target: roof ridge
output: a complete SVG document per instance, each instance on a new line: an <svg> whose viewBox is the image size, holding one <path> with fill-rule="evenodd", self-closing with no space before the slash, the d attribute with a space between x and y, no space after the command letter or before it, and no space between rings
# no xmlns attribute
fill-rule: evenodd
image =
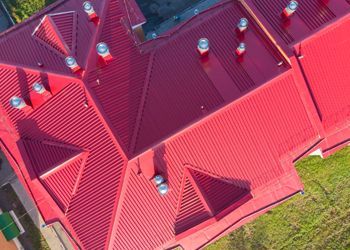
<svg viewBox="0 0 350 250"><path fill-rule="evenodd" d="M49 174L50 172L58 169L62 166L71 161L82 154L86 150L69 145L47 140L40 140L28 138L22 138L25 148L29 155L34 169L33 169L36 174L41 177L45 174Z"/></svg>
<svg viewBox="0 0 350 250"><path fill-rule="evenodd" d="M56 202L65 214L67 214L69 209L69 205L71 201L75 195L77 191L80 181L89 153L87 152L81 152L67 161L63 163L56 168L49 171L45 173L40 176L40 181ZM64 185L60 185L62 181L66 181ZM66 177L69 176L69 178Z"/></svg>
<svg viewBox="0 0 350 250"><path fill-rule="evenodd" d="M70 55L73 55L75 51L75 45L77 32L76 29L77 15L76 11L65 11L67 12L63 12L48 14L51 20L53 25L56 29L58 34L59 34L60 38L64 43L65 44ZM71 35L71 41L67 41L67 33L63 33L64 30L61 29L63 29L62 25L59 25L57 18L62 16L67 17L67 15L70 15L69 18L72 18L72 22L70 23L71 27L69 27L69 33L68 35Z"/></svg>
<svg viewBox="0 0 350 250"><path fill-rule="evenodd" d="M71 52L68 45L62 35L51 15L47 14L41 20L37 27L35 28L33 34L32 32L32 37L34 37L37 41L41 43L49 49L64 56L68 56Z"/></svg>
<svg viewBox="0 0 350 250"><path fill-rule="evenodd" d="M175 229L175 233L176 235L180 234L197 225L209 219L213 216L212 208L211 208L209 203L199 188L190 171L185 166L181 184L180 193L176 210Z"/></svg>
<svg viewBox="0 0 350 250"><path fill-rule="evenodd" d="M223 178L217 177L199 170L191 168L188 168L188 170L203 196L204 196L210 207L214 216L216 216L224 210L232 206L237 208L234 204L238 202L243 198L250 195L250 189L246 187L248 184L239 180L234 180L230 181Z"/></svg>

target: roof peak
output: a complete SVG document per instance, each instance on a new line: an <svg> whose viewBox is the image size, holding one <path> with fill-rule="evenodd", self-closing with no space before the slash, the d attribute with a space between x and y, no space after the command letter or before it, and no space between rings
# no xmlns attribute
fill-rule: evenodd
<svg viewBox="0 0 350 250"><path fill-rule="evenodd" d="M75 194L77 190L85 163L88 156L88 152L72 146L50 141L43 141L28 139L21 139L31 161L33 170L46 190L52 197L63 212L67 213L70 201Z"/></svg>
<svg viewBox="0 0 350 250"><path fill-rule="evenodd" d="M175 225L175 231L176 235L181 234L189 229L199 225L205 221L211 218L217 219L221 217L220 213L228 211L229 213L252 198L249 189L245 187L237 181L227 181L223 179L190 167L185 167L182 181L179 201L177 209L177 215Z"/></svg>
<svg viewBox="0 0 350 250"><path fill-rule="evenodd" d="M76 29L77 15L75 11L67 11L69 12L64 12L49 14L45 15L41 20L39 24L35 29L32 35L34 38L49 49L63 56L73 55L75 53L76 33Z"/></svg>

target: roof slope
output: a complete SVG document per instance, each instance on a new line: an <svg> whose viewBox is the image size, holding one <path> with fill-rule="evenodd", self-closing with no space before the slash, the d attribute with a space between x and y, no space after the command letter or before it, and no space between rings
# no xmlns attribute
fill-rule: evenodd
<svg viewBox="0 0 350 250"><path fill-rule="evenodd" d="M190 166L202 172L217 176L253 193L262 188L267 188L273 180L277 180L289 172L290 168L284 168L282 162L285 154L298 155L318 140L318 133L309 118L294 82L291 70L282 76L216 113L179 133L154 149L154 167L157 173L167 177L171 192L166 197L160 197L151 180L134 170L129 170L123 196L124 201L116 217L114 228L114 241L113 245L115 249L133 249L138 248L149 249L160 248L168 245L175 236L175 225L177 209L181 201L183 181L186 166ZM197 219L192 226L210 217L198 200L198 206L188 206L187 213L196 214ZM228 205L219 194L214 196L207 195L211 205L218 204L218 208L223 209L222 204L226 209ZM194 195L193 191L187 190L189 195ZM135 204L142 209L135 209ZM194 178L200 180L194 173ZM192 201L197 202L193 197Z"/></svg>
<svg viewBox="0 0 350 250"><path fill-rule="evenodd" d="M86 93L79 83L69 82L64 78L58 78L48 79L48 84L52 86L56 85L54 95L41 106L26 114L21 111L10 108L8 100L14 94L20 95L21 90L20 85L15 85L10 89L6 88L8 82L24 74L23 79L27 79L22 86L30 86L41 75L37 72L24 73L18 69L2 68L3 79L1 89L9 91L1 91L0 100L21 138L25 138L25 143L31 163L27 167L34 170L41 177L41 182L66 214L69 224L65 225L72 234L77 236L77 239L84 248L92 249L103 248L108 234L114 207L126 163L122 152L101 121L101 117L95 108L83 106L87 99ZM87 160L79 159L82 150L78 149L88 150L89 154ZM46 175L47 171L53 170L59 166L60 170ZM96 188L102 181L106 185ZM38 199L44 194L37 194ZM64 182L64 190L60 184ZM78 161L69 161L74 158ZM92 238L100 240L91 241ZM58 89L57 84L62 85Z"/></svg>
<svg viewBox="0 0 350 250"><path fill-rule="evenodd" d="M58 94L43 107L26 118L32 123L25 121L19 132L22 137L33 138L53 139L60 142L68 143L77 147L88 149L90 152L79 183L78 190L69 205L67 216L68 220L83 246L90 249L103 248L105 243L103 239L107 236L110 224L117 192L120 187L123 171L125 164L124 160L119 149L115 147L104 127L92 107L88 108L84 108L84 93L82 88L76 84L72 83ZM63 122L68 126L59 126ZM102 181L104 186L99 186Z"/></svg>
<svg viewBox="0 0 350 250"><path fill-rule="evenodd" d="M148 249L172 247L180 244L191 249L201 247L212 240L276 205L303 188L292 163L324 141L331 142L346 141L349 131L339 136L340 126L348 126L348 62L346 58L349 39L345 36L349 23L349 15L339 19L349 8L348 3L340 0L317 4L317 0L301 1L300 13L294 15L290 26L281 27L278 10L282 5L281 1L260 2L247 0L249 7L242 1L223 1L174 28L156 39L140 44L130 26L144 19L136 8L130 13L128 7L135 5L117 0L96 0L92 2L99 18L92 23L83 10L79 0L59 0L56 4L0 35L0 113L5 116L0 125L6 129L16 131L17 135L1 132L10 146L17 145L12 151L19 165L15 170L22 178L47 222L60 221L81 249ZM169 186L168 195L160 196L148 173L163 175ZM210 41L210 55L206 58L200 58L195 50L200 37L207 37ZM107 63L98 56L95 50L97 42L107 42L113 59ZM73 74L63 61L66 55L74 55L83 70L81 74ZM298 66L290 48L311 32L315 35L294 48L305 56ZM244 36L235 34L236 24L243 16L249 20L249 27ZM8 101L14 96L22 97L28 106L26 110L13 109ZM234 57L235 49L241 40L247 43L247 51L243 58ZM34 93L33 86L36 81L45 86L45 95ZM327 50L327 45L333 44L330 38L336 38L337 51ZM316 103L324 126L314 113ZM335 19L339 25L322 29ZM322 130L332 128L332 138ZM324 54L334 66L327 66Z"/></svg>
<svg viewBox="0 0 350 250"><path fill-rule="evenodd" d="M72 75L69 68L65 67L64 59L67 54L74 55L81 66L85 67L89 53L91 43L97 32L96 26L91 23L83 10L79 1L67 0L58 0L56 3L24 22L15 26L0 35L0 43L1 49L0 54L1 62L15 66L31 68L48 72L55 72L67 75ZM95 9L98 13L106 1L97 1L95 5ZM42 63L42 67L38 66L38 63ZM49 17L44 15L49 13Z"/></svg>
<svg viewBox="0 0 350 250"><path fill-rule="evenodd" d="M82 157L80 156L62 166L55 170L47 173L40 176L41 181L51 194L54 198L62 210L63 210L66 214L70 203L78 188L79 182L85 166L86 157Z"/></svg>
<svg viewBox="0 0 350 250"><path fill-rule="evenodd" d="M122 22L124 14L122 11L119 1L110 1L99 40L108 44L111 52L115 59L107 65L98 61L96 67L92 68L88 75L88 82L107 116L113 129L118 137L126 152L128 152L128 150L136 121L138 110L140 104L145 83L150 55L141 53L135 45L135 42L125 30L125 26Z"/></svg>
<svg viewBox="0 0 350 250"><path fill-rule="evenodd" d="M141 119L137 121L138 125L134 135L134 145L130 148L134 154L139 153L199 119L240 97L249 91L259 86L268 80L289 68L285 63L279 67L278 63L284 60L277 50L259 28L257 24L239 4L230 1L214 7L207 11L196 16L185 25L172 32L167 36L159 38L150 70L145 100L140 109ZM245 41L249 49L242 63L235 58L234 53L240 41L234 31L238 22L241 17L246 17L250 22L249 30L245 35ZM197 42L202 36L209 39L211 46L208 60L201 60L196 50Z"/></svg>
<svg viewBox="0 0 350 250"><path fill-rule="evenodd" d="M22 140L27 152L31 157L31 163L34 168L37 175L41 175L53 169L63 163L70 160L70 159L75 158L80 155L82 150L77 149L72 147L51 142L43 142L32 140L24 139Z"/></svg>
<svg viewBox="0 0 350 250"><path fill-rule="evenodd" d="M346 145L345 141L349 140L346 129L347 130L349 126L350 114L349 110L350 106L349 91L349 73L350 65L348 48L350 45L350 41L348 36L350 12L350 6L349 1L345 0L326 1L310 0L300 0L298 10L288 19L281 18L281 12L288 2L275 0L267 1L246 0L248 8L250 8L279 45L283 48L290 57L297 56L292 66L296 69L300 70L306 83L311 99L312 105L316 107L317 116L316 120L321 124L320 130L324 137L333 136L331 140L325 139L325 145L320 145L321 150L328 150L332 148L339 148L340 145Z"/></svg>
<svg viewBox="0 0 350 250"><path fill-rule="evenodd" d="M291 17L289 21L284 20L281 16L282 11L287 5L289 1L285 0L282 1L278 0L263 1L255 0L245 0L254 13L259 19L268 29L281 44L283 47L283 44L292 45L310 36L310 35L324 27L332 21L348 13L350 9L350 6L347 0L324 1L314 0L298 0L299 5L295 14Z"/></svg>
<svg viewBox="0 0 350 250"><path fill-rule="evenodd" d="M35 37L45 46L56 51L64 56L74 55L75 45L73 41L75 42L77 30L76 29L76 22L77 20L75 11L70 11L72 12L59 13L52 15L45 15L42 19L40 23L34 31L32 36Z"/></svg>
<svg viewBox="0 0 350 250"><path fill-rule="evenodd" d="M299 62L304 72L315 102L318 109L321 120L326 130L330 130L337 126L346 127L350 125L350 76L349 72L350 68L350 50L349 52L350 39L348 32L350 28L350 19L346 18L334 25L323 30L318 36L301 43L297 48L298 52L304 56Z"/></svg>

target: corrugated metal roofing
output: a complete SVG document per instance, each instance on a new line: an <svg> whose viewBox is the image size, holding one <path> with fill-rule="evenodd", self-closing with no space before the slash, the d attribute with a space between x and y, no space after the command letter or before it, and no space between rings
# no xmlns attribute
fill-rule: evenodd
<svg viewBox="0 0 350 250"><path fill-rule="evenodd" d="M142 116L139 127L135 134L136 138L135 148L132 148L132 152L139 152L162 139L167 137L195 120L205 116L209 113L241 96L245 93L288 69L286 64L279 67L278 63L284 59L273 46L266 36L259 29L257 24L243 9L241 5L237 3L227 2L195 18L184 27L178 31L156 48L150 71L149 84L144 105L141 110ZM241 17L246 17L249 21L249 27L244 39L247 46L247 53L243 62L239 62L234 54L240 40L236 35L235 28ZM196 50L197 42L202 36L210 40L210 52L208 60L201 60ZM211 72L222 71L221 78L213 78ZM228 88L222 90L222 84L226 81ZM226 98L225 92L230 92L230 96ZM226 79L222 76L227 73Z"/></svg>
<svg viewBox="0 0 350 250"><path fill-rule="evenodd" d="M179 234L209 219L213 215L205 199L201 193L189 171L185 172L181 186L181 192L178 205L176 217L174 225L175 234Z"/></svg>
<svg viewBox="0 0 350 250"><path fill-rule="evenodd" d="M98 29L94 24L89 21L87 14L83 11L81 2L69 0L61 0L46 9L41 15L35 15L26 22L17 25L0 35L0 44L1 48L0 55L1 61L5 63L22 67L34 68L45 71L61 73L67 75L71 75L70 69L66 67L64 60L64 56L56 53L48 46L42 46L38 45L38 40L31 35L39 25L43 16L49 12L50 18L45 18L45 24L50 19L53 20L51 27L41 31L45 33L47 38L46 42L50 41L50 46L55 45L55 49L59 49L59 51L65 54L61 42L58 46L59 41L65 41L68 47L73 46L71 54L74 54L79 64L85 67L90 49L90 45ZM95 9L98 14L105 1L98 1L100 4L95 4ZM78 24L74 24L75 20L79 20ZM43 66L39 68L38 63L41 63ZM41 27L45 29L45 25ZM94 4L97 1L92 1Z"/></svg>
<svg viewBox="0 0 350 250"><path fill-rule="evenodd" d="M49 16L45 16L42 20L38 27L37 27L33 33L33 36L41 41L43 45L48 46L48 48L55 50L60 53L67 56L69 54L67 45L60 35L53 26L54 25L52 20Z"/></svg>
<svg viewBox="0 0 350 250"><path fill-rule="evenodd" d="M192 166L199 170L219 177L253 193L261 187L266 187L272 180L277 180L289 171L282 166L281 162L285 154L293 152L297 154L305 150L305 144L318 141L317 130L313 126L306 112L293 79L292 72L287 72L282 77L269 83L257 90L253 94L238 101L219 111L193 127L187 129L163 144L155 148L154 165L156 172L166 176L171 191L164 198L159 195L153 183L141 174L131 171L125 189L124 200L115 224L114 249L133 249L137 248L148 249L160 248L173 238L175 234L174 222L176 221L176 212L181 200L181 185L186 166ZM198 215L205 215L203 208L198 205L187 208L188 213L196 214L200 219L193 221L192 226L205 219ZM220 195L212 196L211 203L229 206ZM135 231L140 232L133 237ZM135 210L136 205L139 209Z"/></svg>
<svg viewBox="0 0 350 250"><path fill-rule="evenodd" d="M138 113L139 106L141 101L146 80L149 58L149 54L141 54L129 34L125 31L125 27L123 23L123 13L119 1L111 1L109 5L106 17L99 40L107 43L114 60L106 65L102 62L98 62L97 66L89 73L88 81L102 108L108 117L110 122L126 152L128 150L133 133Z"/></svg>
<svg viewBox="0 0 350 250"><path fill-rule="evenodd" d="M58 169L54 172L47 175L40 176L41 181L48 190L63 211L66 213L72 198L75 193L79 183L82 172L84 169L84 162L85 164L84 158L80 157L71 162L66 164Z"/></svg>
<svg viewBox="0 0 350 250"><path fill-rule="evenodd" d="M99 119L96 115L93 108L84 108L84 102L85 98L83 89L76 84L71 84L58 94L51 101L28 117L28 121L22 127L19 132L22 137L33 138L40 138L68 143L79 147L88 149L90 153L83 171L76 194L71 201L68 208L67 217L73 229L78 236L83 246L90 249L103 248L105 243L104 240L107 236L112 216L115 201L122 177L123 169L125 165L124 159L109 137ZM103 182L103 187L99 184ZM61 125L64 123L67 127Z"/></svg>
<svg viewBox="0 0 350 250"><path fill-rule="evenodd" d="M126 4L118 0L92 1L99 20L91 23L78 0L59 0L57 3L0 36L0 93L1 113L5 117L0 124L7 131L17 131L17 135L11 132L2 133L21 167L15 169L36 201L45 199L45 203L37 203L44 218L60 221L82 249L142 249L165 248L180 244L190 248L198 248L285 200L303 187L291 163L314 148L321 147L330 152L347 142L349 107L347 80L348 64L347 55L349 15L339 19L350 9L346 0L324 2L300 0L300 9L286 28L280 22L278 9L282 7L282 1L259 2L251 0L237 2L223 1L154 40L140 44L130 27L143 19L133 2ZM161 197L148 173L163 174L169 186L169 193ZM85 73L73 75L63 62L66 54L74 55ZM106 64L95 52L97 42L107 42L113 59ZM205 60L196 53L197 40L206 36L210 42L210 54ZM34 108L25 112L10 107L9 100L13 95L21 97ZM314 35L295 49L305 56L300 60L300 68L288 47L309 36L311 31ZM242 36L235 31L238 20L243 17L249 20L249 30ZM233 54L240 40L247 43L247 53L239 61ZM35 82L41 82L49 93L45 98L31 90ZM316 103L325 128L332 128L332 133L324 133L321 122L313 110ZM48 15L38 30L39 38L32 35L44 15ZM339 50L326 48L333 44L331 38L336 38ZM140 160L144 155L151 157L146 161ZM336 22L333 27L325 27L331 22Z"/></svg>
<svg viewBox="0 0 350 250"><path fill-rule="evenodd" d="M23 143L30 157L32 165L35 171L39 176L44 173L49 171L54 168L68 160L77 156L81 154L81 150L72 148L73 147L68 147L64 145L50 142L43 142L32 140L24 139Z"/></svg>
<svg viewBox="0 0 350 250"><path fill-rule="evenodd" d="M279 39L287 44L292 44L306 38L316 31L338 18L349 12L350 8L349 2L345 0L326 1L312 0L298 0L299 5L297 10L293 16L287 20L283 19L281 16L282 12L289 2L289 0L279 0L261 1L255 0L245 0L249 6L259 18L259 19L266 27L270 28L269 31L276 35L273 37Z"/></svg>
<svg viewBox="0 0 350 250"><path fill-rule="evenodd" d="M350 53L349 49L350 43L350 38L349 34L350 26L350 20L348 18L320 32L317 37L314 37L296 46L299 54L304 55L299 60L301 66L304 71L308 83L319 112L320 117L325 128L329 130L337 126L349 126L350 122L350 72Z"/></svg>

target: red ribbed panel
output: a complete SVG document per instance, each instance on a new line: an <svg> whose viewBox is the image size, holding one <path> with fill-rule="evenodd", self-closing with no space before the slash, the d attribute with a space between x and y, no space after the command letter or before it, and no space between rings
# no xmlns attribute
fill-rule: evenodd
<svg viewBox="0 0 350 250"><path fill-rule="evenodd" d="M77 191L70 202L67 217L72 227L77 234L84 249L103 249L105 246L106 239L111 222L116 195L120 187L120 182L122 178L122 172L125 165L121 154L105 129L99 118L92 107L86 108L84 104L86 100L83 89L77 84L72 83L52 98L36 111L30 114L23 123L19 132L22 137L33 138L40 140L52 140L63 143L86 149L89 153L78 187ZM63 183L66 180L60 179Z"/></svg>
<svg viewBox="0 0 350 250"><path fill-rule="evenodd" d="M305 25L309 27L310 30L315 30L320 27L324 24L330 21L336 17L336 15L327 7L327 3L324 2L319 0L304 0L300 1L300 7L302 7L298 12L298 14L305 24Z"/></svg>
<svg viewBox="0 0 350 250"><path fill-rule="evenodd" d="M72 11L73 12L70 12L59 14L50 15L50 16L57 28L65 43L72 52L73 49L73 41L75 41L75 37L77 32L76 29L76 13Z"/></svg>
<svg viewBox="0 0 350 250"><path fill-rule="evenodd" d="M39 175L43 174L47 171L68 160L77 155L82 151L75 150L71 148L68 148L61 144L55 144L48 142L42 142L30 139L22 140L30 159L35 172Z"/></svg>
<svg viewBox="0 0 350 250"><path fill-rule="evenodd" d="M260 11L269 23L275 30L279 36L283 39L285 43L289 44L305 35L309 35L311 31L313 31L335 18L337 16L328 8L327 4L319 0L298 0L299 6L295 14L290 18L292 22L288 25L284 25L281 17L281 13L288 4L289 0L279 0L265 1L253 0L253 2L256 7L258 11ZM298 30L297 27L293 28L292 25L303 26L302 28Z"/></svg>
<svg viewBox="0 0 350 250"><path fill-rule="evenodd" d="M38 67L38 62L43 63L45 72L58 72L67 75L72 75L71 71L65 64L64 59L65 51L52 36L54 31L41 28L40 35L42 39L33 37L33 33L40 23L40 19L46 14L53 15L57 26L57 31L61 33L62 40L68 45L67 49L72 51L81 66L85 66L86 64L90 46L95 33L98 30L95 25L92 25L82 7L82 2L74 0L56 1L53 7L49 7L21 23L12 28L10 32L3 32L0 36L0 55L1 61L16 65L22 65L40 70L44 70ZM99 12L106 0L93 1L95 10ZM78 21L74 21L74 16L72 21L72 16L71 11L75 11Z"/></svg>
<svg viewBox="0 0 350 250"><path fill-rule="evenodd" d="M243 197L249 193L248 189L240 187L234 182L230 182L230 180L226 180L213 177L204 173L194 170L190 170L193 175L196 182L207 199L212 209L214 214L218 214L220 212L224 209L238 201Z"/></svg>
<svg viewBox="0 0 350 250"><path fill-rule="evenodd" d="M45 16L43 20L33 35L39 39L45 44L56 50L64 55L68 55L68 51L66 47L63 45L65 45L63 40L61 40L59 33L55 28L52 23L49 16Z"/></svg>
<svg viewBox="0 0 350 250"><path fill-rule="evenodd" d="M133 134L143 89L145 84L149 58L149 55L141 55L131 38L127 33L121 22L122 13L119 5L119 1L111 1L108 10L106 21L104 24L100 40L107 43L114 58L108 65L98 65L95 71L89 73L89 81L104 111L107 115L115 131L127 150L129 147L130 141Z"/></svg>
<svg viewBox="0 0 350 250"><path fill-rule="evenodd" d="M323 123L326 129L349 122L350 112L350 54L350 38L349 34L350 26L350 19L338 23L333 27L328 28L319 35L306 42L301 44L301 52L305 57L299 60L303 68Z"/></svg>
<svg viewBox="0 0 350 250"><path fill-rule="evenodd" d="M121 206L120 216L116 228L115 232L112 236L113 244L113 249L130 250L154 249L156 246L160 246L175 236L174 225L176 215L177 201L179 193L178 187L181 183L181 176L179 177L179 172L170 169L167 173L171 192L163 197L160 196L155 186L152 182L141 175L137 175L131 171L126 187L126 195Z"/></svg>
<svg viewBox="0 0 350 250"><path fill-rule="evenodd" d="M73 162L67 165L63 166L57 171L42 179L41 181L56 201L62 210L65 212L67 211L69 204L71 200L78 176L80 170L82 166L83 160L81 157Z"/></svg>
<svg viewBox="0 0 350 250"><path fill-rule="evenodd" d="M208 211L198 195L198 194L193 186L197 184L192 184L188 176L185 176L183 182L183 189L181 193L181 198L179 201L179 210L176 218L175 225L175 234L179 234L197 225L211 217L210 212Z"/></svg>
<svg viewBox="0 0 350 250"><path fill-rule="evenodd" d="M184 166L192 166L199 171L216 177L219 181L198 178L198 186L202 185L216 211L220 211L230 203L232 204L244 194L279 178L285 173L281 166L279 157L298 148L316 137L317 133L310 122L290 72L280 79L269 83L269 85L242 99L168 141L155 149L154 164L158 173L162 173L168 180L170 191L165 197L159 196L153 182L140 175L131 172L126 188L124 200L114 235L114 249L154 249L175 237L174 224L175 226L177 208L180 201ZM230 182L230 189L220 191L220 185L225 185ZM190 213L191 206L187 205L185 210ZM193 201L197 198L192 195L188 202ZM183 220L182 224L191 223L190 217L187 222ZM192 193L187 189L188 195ZM224 195L230 196L228 200Z"/></svg>
<svg viewBox="0 0 350 250"><path fill-rule="evenodd" d="M217 86L221 85L221 81L213 82L204 69L206 66L205 59L201 60L196 50L198 39L204 37L208 38L210 42L210 51L208 62L214 62L209 58L212 53L217 59L217 67L227 72L228 85L233 85L237 92L234 96L239 97L251 89L256 87L285 70L284 66L278 68L277 63L282 60L276 51L261 33L253 19L249 18L238 3L228 2L219 8L215 8L208 13L204 13L197 19L195 18L168 39L164 38L164 44L157 46L153 64L151 69L150 82L146 100L143 109L142 118L137 136L137 142L134 151L139 152L156 142L169 136L195 120L199 119L230 100L226 100L221 96ZM234 54L239 42L235 30L238 22L241 17L248 17L250 25L244 39L248 48L243 62L238 62ZM215 72L214 68L206 70L210 72Z"/></svg>

